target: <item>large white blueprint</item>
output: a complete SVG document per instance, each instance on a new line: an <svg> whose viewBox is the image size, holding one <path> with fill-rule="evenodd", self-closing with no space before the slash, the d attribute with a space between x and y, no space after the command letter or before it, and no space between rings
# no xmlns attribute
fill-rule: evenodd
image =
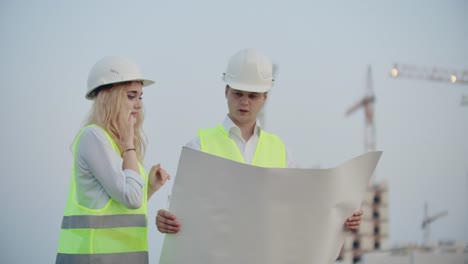
<svg viewBox="0 0 468 264"><path fill-rule="evenodd" d="M182 230L177 234L168 234L165 238L160 260L161 264L292 264L296 263L319 264L333 263L338 255L344 239L343 225L346 219L360 206L370 179L382 152L370 152L357 157L337 167L328 169L297 169L261 168L228 160L184 147L181 154L172 194L169 210L177 216L182 225Z"/></svg>

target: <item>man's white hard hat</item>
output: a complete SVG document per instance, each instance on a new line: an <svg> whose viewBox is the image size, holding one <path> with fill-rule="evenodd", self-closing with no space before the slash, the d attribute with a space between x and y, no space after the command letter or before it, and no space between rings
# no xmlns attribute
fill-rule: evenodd
<svg viewBox="0 0 468 264"><path fill-rule="evenodd" d="M144 78L139 68L136 64L129 60L121 57L112 56L108 56L103 58L96 63L89 72L87 86L86 98L91 100L95 98L101 86L111 84L130 81L142 81L144 87L149 85L154 84L154 81Z"/></svg>
<svg viewBox="0 0 468 264"><path fill-rule="evenodd" d="M226 71L223 77L224 82L232 88L238 90L263 93L272 88L274 80L273 77L273 66L270 60L264 55L256 49L243 49L232 56L229 61Z"/></svg>

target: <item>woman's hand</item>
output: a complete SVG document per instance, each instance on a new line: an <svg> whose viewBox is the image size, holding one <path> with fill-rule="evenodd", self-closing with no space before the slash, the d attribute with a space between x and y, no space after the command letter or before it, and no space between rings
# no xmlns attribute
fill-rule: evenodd
<svg viewBox="0 0 468 264"><path fill-rule="evenodd" d="M131 110L130 109L125 111L120 115L119 122L120 139L124 148L124 150L132 148L134 148L134 129L136 121L136 117L135 116L131 114Z"/></svg>
<svg viewBox="0 0 468 264"><path fill-rule="evenodd" d="M170 175L159 165L161 164L156 164L158 165L153 166L150 171L148 177L148 190L152 190L150 191L153 192L157 191L160 187L164 185L166 181L171 179Z"/></svg>

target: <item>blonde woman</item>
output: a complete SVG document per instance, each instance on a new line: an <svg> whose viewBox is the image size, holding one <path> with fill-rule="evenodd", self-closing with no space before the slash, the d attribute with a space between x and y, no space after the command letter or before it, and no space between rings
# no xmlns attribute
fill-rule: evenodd
<svg viewBox="0 0 468 264"><path fill-rule="evenodd" d="M105 57L96 63L89 73L86 98L94 101L86 126L80 131L73 144L74 159L70 187L61 229L56 263L148 263L147 228L147 200L171 177L158 164L153 167L147 175L142 166L145 148L145 142L142 130L143 117L142 88L155 83L143 77L138 67L129 60L118 57Z"/></svg>

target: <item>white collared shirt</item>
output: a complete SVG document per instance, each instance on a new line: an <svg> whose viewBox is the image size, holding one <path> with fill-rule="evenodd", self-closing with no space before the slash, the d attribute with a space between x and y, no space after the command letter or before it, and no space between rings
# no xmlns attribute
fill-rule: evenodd
<svg viewBox="0 0 468 264"><path fill-rule="evenodd" d="M253 157L255 153L261 129L261 123L257 120L254 128L254 132L250 139L246 141L242 136L240 128L232 121L227 114L222 124L224 129L228 134L231 139L235 142L242 155L246 164L252 164ZM196 150L201 151L200 137L196 137L185 145L185 146ZM288 149L285 146L286 150L286 168L294 168L296 167Z"/></svg>

